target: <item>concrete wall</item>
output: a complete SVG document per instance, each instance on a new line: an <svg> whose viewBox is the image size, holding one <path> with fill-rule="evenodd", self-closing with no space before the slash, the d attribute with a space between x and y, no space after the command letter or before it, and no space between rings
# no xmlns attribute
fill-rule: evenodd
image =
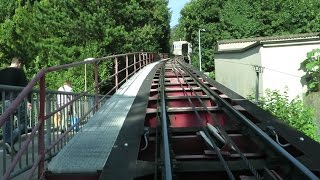
<svg viewBox="0 0 320 180"><path fill-rule="evenodd" d="M238 53L229 53L215 54L215 77L218 82L224 85L242 96L246 98L249 95L253 95L255 91L256 78L256 74L254 69L252 65L261 65L260 60L260 45L250 49L246 51ZM260 82L260 92L262 89L262 82Z"/></svg>
<svg viewBox="0 0 320 180"><path fill-rule="evenodd" d="M282 93L286 85L288 87L288 91L289 99L293 99L297 96L301 97L306 92L303 88L301 81L301 77L305 74L302 70L299 70L301 62L306 58L306 54L313 49L320 47L320 42L314 42L302 44L301 43L291 43L282 44L264 45L261 49L261 62L263 67L265 67L264 71L262 75L263 87L263 91L267 88L272 89L279 89Z"/></svg>

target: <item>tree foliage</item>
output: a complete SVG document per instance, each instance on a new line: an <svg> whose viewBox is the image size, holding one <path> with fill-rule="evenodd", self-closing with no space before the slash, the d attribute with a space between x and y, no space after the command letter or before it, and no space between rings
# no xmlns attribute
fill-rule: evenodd
<svg viewBox="0 0 320 180"><path fill-rule="evenodd" d="M0 67L5 67L13 56L22 56L26 61L26 68L29 79L42 68L56 65L65 64L77 61L82 61L88 57L100 57L115 54L139 51L160 51L167 52L169 49L169 40L170 32L169 23L170 15L167 5L167 0L133 0L129 1L121 0L106 0L88 1L76 0L60 1L38 0L25 0L13 1L0 1ZM84 78L73 78L75 77L84 77L84 67L59 72L51 74L47 77L47 86L52 89L56 89L66 79L72 80L76 91L83 91ZM103 74L107 74L112 66L106 64L104 69L102 67L99 73ZM89 84L94 83L89 78Z"/></svg>
<svg viewBox="0 0 320 180"><path fill-rule="evenodd" d="M206 71L214 71L213 55L215 44L217 40L267 36L276 35L281 35L314 32L319 30L320 26L319 22L320 18L318 11L320 7L320 1L316 0L305 0L301 1L297 0L210 0L191 0L182 10L178 25L175 29L179 30L178 36L172 36L172 41L182 39L186 40L192 43L194 52L198 51L198 29L206 29L206 32L201 33L202 56L203 68ZM196 52L193 57L194 63L199 61ZM176 35L178 33L174 31Z"/></svg>
<svg viewBox="0 0 320 180"><path fill-rule="evenodd" d="M320 90L320 49L318 48L319 49L314 49L311 51L307 53L307 57L301 64L301 69L304 70L306 74L305 74L304 78L305 78L308 89L308 92L315 92Z"/></svg>

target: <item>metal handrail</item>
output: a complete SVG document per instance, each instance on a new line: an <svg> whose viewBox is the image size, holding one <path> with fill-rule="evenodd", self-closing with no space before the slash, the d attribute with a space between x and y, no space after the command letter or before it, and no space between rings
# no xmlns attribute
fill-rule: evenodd
<svg viewBox="0 0 320 180"><path fill-rule="evenodd" d="M0 126L3 126L7 118L13 114L15 110L32 91L34 86L39 82L40 83L40 87L39 91L40 95L39 102L39 115L38 124L34 126L31 133L21 147L11 163L10 167L6 171L2 179L9 179L11 173L14 169L21 158L22 154L26 151L31 141L35 136L38 131L38 153L40 160L39 159L34 163L33 168L38 167L38 178L44 173L44 160L46 151L44 141L44 122L58 112L70 105L77 100L86 95L88 91L82 93L74 98L69 102L54 111L47 113L45 111L46 97L46 93L45 80L46 74L56 71L76 67L83 65L92 64L94 65L95 83L94 90L95 88L95 97L96 101L95 108L96 112L99 107L98 92L99 85L98 80L98 68L99 62L104 61L115 60L115 68L116 70L114 74L116 80L115 87L119 87L118 81L119 77L118 64L118 57L125 57L125 61L127 61L129 56L134 56L134 71L136 72L146 65L156 60L156 56L155 53L138 52L134 53L130 53L108 56L86 61L76 62L68 64L55 66L42 69L36 75L21 92L12 102L10 106L6 109L0 117ZM131 67L128 62L127 62L125 67L122 69L126 69L126 77L122 79L128 79L129 74L128 72L129 66ZM72 127L68 129L69 131L65 132L62 136L69 132ZM140 56L136 62L136 55ZM55 142L53 144L57 143L62 137ZM141 58L141 56L146 56L146 58ZM52 144L51 148L55 146Z"/></svg>

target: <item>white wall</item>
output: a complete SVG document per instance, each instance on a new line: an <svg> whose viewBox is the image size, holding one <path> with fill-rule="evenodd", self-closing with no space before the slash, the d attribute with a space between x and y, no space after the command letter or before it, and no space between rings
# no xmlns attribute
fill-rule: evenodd
<svg viewBox="0 0 320 180"><path fill-rule="evenodd" d="M306 58L306 54L313 49L320 48L320 41L310 44L288 44L281 44L281 46L271 45L265 45L261 49L261 62L263 67L265 67L264 71L262 75L263 83L263 90L265 91L267 88L272 89L277 89L283 92L286 85L288 87L288 91L289 99L292 99L299 95L301 97L304 92L303 87L301 83L301 78L304 74L303 70L299 70L301 62Z"/></svg>
<svg viewBox="0 0 320 180"><path fill-rule="evenodd" d="M224 85L242 96L246 98L250 95L254 95L255 90L256 78L256 74L254 70L252 65L260 65L260 53L259 55L260 45L250 49L246 51L237 53L229 53L215 54L215 73L216 81ZM262 89L262 83L260 80L260 93Z"/></svg>

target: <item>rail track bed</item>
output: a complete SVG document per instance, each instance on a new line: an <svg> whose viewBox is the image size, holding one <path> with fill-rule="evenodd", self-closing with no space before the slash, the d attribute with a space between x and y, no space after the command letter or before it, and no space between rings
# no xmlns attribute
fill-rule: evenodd
<svg viewBox="0 0 320 180"><path fill-rule="evenodd" d="M203 75L199 75L188 65L176 59L163 62L159 67L152 81L148 105L144 123L145 129L140 144L140 149L137 161L141 166L140 170L141 174L136 176L136 180L155 179L179 179L183 180L202 179L239 179L243 180L252 179L319 179L319 166L313 158L319 145L300 133L281 123L267 112L262 110L252 103L237 95L226 88ZM227 90L232 98L221 90ZM313 144L315 149L309 149Z"/></svg>

